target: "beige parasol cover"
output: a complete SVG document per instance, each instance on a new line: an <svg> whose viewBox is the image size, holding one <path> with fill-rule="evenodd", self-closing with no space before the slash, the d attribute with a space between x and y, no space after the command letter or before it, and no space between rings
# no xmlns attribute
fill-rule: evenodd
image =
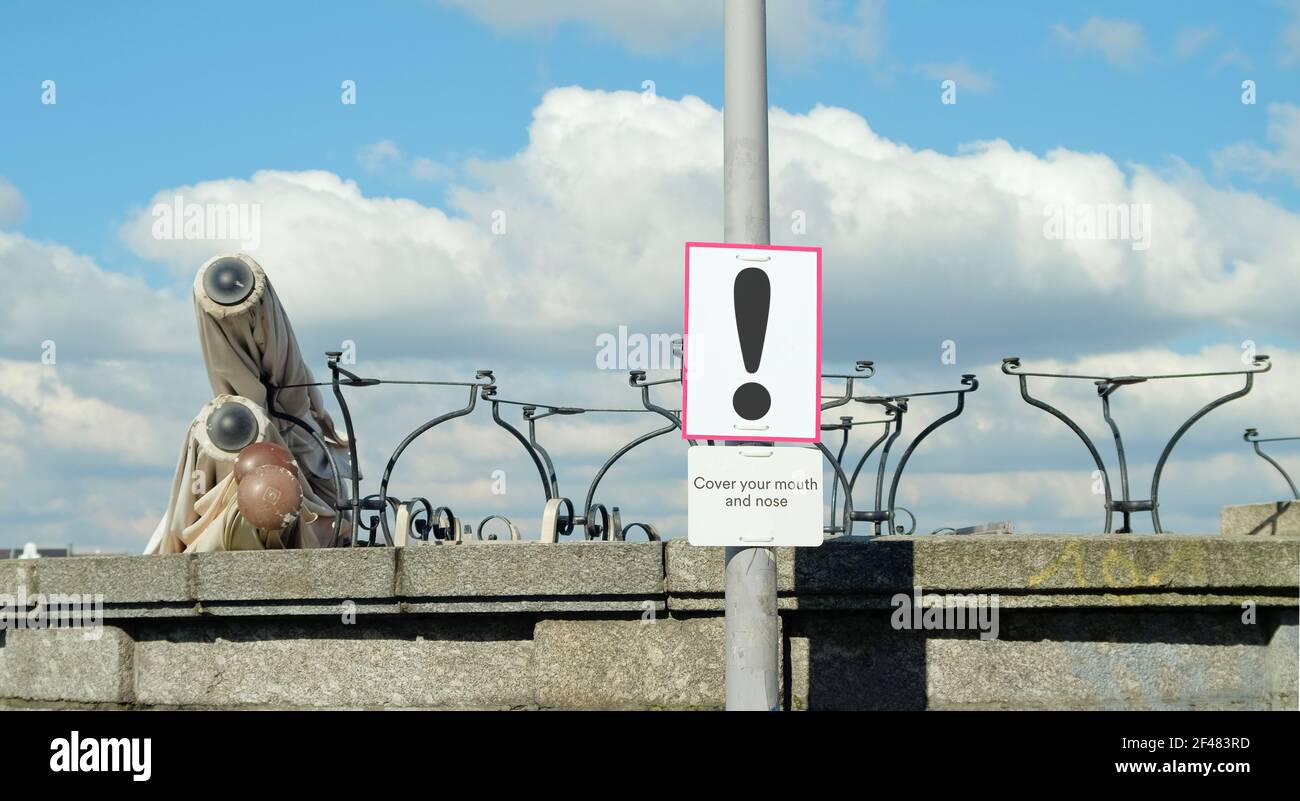
<svg viewBox="0 0 1300 801"><path fill-rule="evenodd" d="M265 409L268 401L263 378L276 387L291 387L275 391L275 411L293 416L309 425L329 443L339 446L342 442L325 408L318 387L293 386L315 382L303 358L288 316L260 265L245 253L213 257L197 273L193 293L203 356L213 393L237 395L254 401ZM286 445L295 456L316 493L332 505L337 499L328 456L305 430L289 421L274 420ZM234 306L224 306L209 299L203 288L204 273L215 263L228 257L242 260L255 275L255 286L248 297Z"/></svg>
<svg viewBox="0 0 1300 801"><path fill-rule="evenodd" d="M258 549L270 547L322 547L329 544L332 522L330 508L304 484L303 507L299 523L282 537L281 532L255 529L247 524L238 513L233 472L237 453L223 450L211 441L207 428L209 415L225 403L234 402L243 405L253 413L258 425L257 441L284 443L260 406L247 399L228 395L219 395L201 410L188 429L173 480L169 504L145 550L145 554Z"/></svg>
<svg viewBox="0 0 1300 801"><path fill-rule="evenodd" d="M346 464L346 454L316 386L296 386L314 382L285 311L260 265L245 253L213 257L197 273L193 292L201 347L212 390L217 397L200 412L185 435L168 506L144 553L175 553L189 551L234 550L262 547L323 547L330 544L337 491L328 457L311 435L296 424L268 415L266 382L281 389L274 393L275 411L300 419L334 448L342 470ZM224 401L238 400L256 413L259 427L258 441L273 441L290 449L297 462L304 495L302 520L283 539L250 528L238 514L233 469L236 454L225 452L211 442L206 433L207 416ZM229 258L239 259L251 270L256 283L246 298L231 306L210 300L204 288L204 275L216 262Z"/></svg>

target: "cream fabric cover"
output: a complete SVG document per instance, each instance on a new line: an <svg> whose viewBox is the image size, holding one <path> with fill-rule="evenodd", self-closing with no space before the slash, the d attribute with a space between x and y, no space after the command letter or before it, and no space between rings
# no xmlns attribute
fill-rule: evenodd
<svg viewBox="0 0 1300 801"><path fill-rule="evenodd" d="M256 549L260 547L327 547L332 536L333 508L338 499L328 459L310 435L292 423L271 418L265 410L267 397L262 375L276 387L315 381L303 358L288 318L262 268L248 255L234 254L251 268L257 283L251 295L237 306L223 306L208 299L201 285L206 270L223 255L209 260L197 273L193 295L203 357L215 399L202 409L190 426L181 449L168 506L144 553ZM232 471L235 457L209 442L206 431L207 416L213 409L232 399L254 410L259 422L259 441L271 441L286 446L297 459L304 497L302 520L281 539L276 533L255 530L237 512ZM276 392L276 410L291 415L314 427L332 446L342 446L317 387L300 387ZM347 457L340 454L341 469Z"/></svg>
<svg viewBox="0 0 1300 801"><path fill-rule="evenodd" d="M144 553L173 553L224 550L243 550L296 545L315 547L328 544L328 528L324 540L320 540L320 523L333 523L328 516L330 509L316 498L304 498L302 522L306 524L303 537L291 530L289 537L282 539L279 532L260 531L248 525L238 513L233 470L236 454L221 450L211 442L207 434L207 420L212 411L229 401L241 403L252 411L258 422L258 441L283 442L262 409L252 401L234 396L219 395L202 409L188 428L173 479L169 504Z"/></svg>
<svg viewBox="0 0 1300 801"><path fill-rule="evenodd" d="M213 393L236 395L249 399L266 408L267 394L261 379L264 375L275 387L311 383L316 381L304 360L288 317L273 287L256 261L244 254L233 254L251 268L256 278L256 287L250 296L237 306L223 306L210 300L203 291L202 283L205 271L223 255L209 260L197 273L193 292L202 353ZM315 493L328 503L337 501L328 457L302 428L286 421L274 420L285 442L306 472ZM330 443L342 443L324 406L318 387L298 387L275 392L276 411L294 416L310 425Z"/></svg>

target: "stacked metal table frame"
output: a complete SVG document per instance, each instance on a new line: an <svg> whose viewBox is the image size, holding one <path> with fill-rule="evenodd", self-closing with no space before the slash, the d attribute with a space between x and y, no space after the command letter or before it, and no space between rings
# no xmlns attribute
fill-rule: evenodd
<svg viewBox="0 0 1300 801"><path fill-rule="evenodd" d="M342 520L355 521L352 545L390 545L409 539L428 541L482 538L489 523L500 520L511 539L519 539L518 527L499 513L486 516L475 529L461 522L448 505L436 506L423 496L403 500L390 495L390 484L399 459L416 440L445 422L474 413L480 401L490 406L492 421L523 447L537 471L544 501L542 540L551 542L580 530L586 539L623 540L638 529L652 541L661 537L653 523L622 523L619 507L596 501L601 482L621 459L641 445L681 428L681 411L654 402L651 389L681 384L681 373L652 380L643 369L629 371L629 386L639 392L639 407L583 407L501 398L493 370L477 370L473 381L398 380L362 377L340 365L341 352L328 352L329 381L315 384L332 388L347 434L351 468L345 480L332 451L311 425L275 409L275 391L291 388L267 386L270 415L306 429L328 455L340 502L335 520L335 543L342 543ZM1018 379L1023 400L1061 420L1084 443L1100 475L1104 497L1105 533L1111 533L1116 511L1123 517L1118 533L1131 533L1132 514L1150 512L1155 532L1163 532L1159 514L1160 481L1170 454L1189 429L1212 410L1251 392L1255 374L1270 370L1269 357L1259 354L1245 370L1157 375L1102 376L1025 370L1019 357L1004 358L1001 371ZM967 396L980 386L975 374L962 374L958 388L886 395L858 394L856 384L876 375L874 362L858 360L852 373L824 373L822 382L843 382L842 393L822 396L821 410L867 407L881 414L864 419L849 413L821 425L821 431L840 434L835 451L824 441L816 444L834 472L829 520L822 528L827 535L851 535L855 521L872 524L872 535L915 533L916 516L896 502L904 470L922 442L937 429L963 414ZM1110 410L1110 399L1119 389L1157 380L1209 378L1241 375L1245 385L1206 404L1178 427L1157 460L1148 499L1132 498L1124 440ZM422 423L403 438L386 462L377 493L362 496L355 427L344 390L383 385L463 387L467 392L465 404ZM635 436L611 454L592 477L579 507L561 492L554 461L538 435L540 420L592 414L653 415L666 423ZM1064 411L1029 393L1029 378L1093 380L1104 418L1113 435L1119 470L1120 498L1113 495L1110 475L1094 441ZM889 472L890 455L903 430L913 399L946 396L954 398L954 407L922 427ZM855 509L854 492L871 456L876 455L873 501ZM846 459L854 429L880 425L880 432L856 459ZM1285 477L1298 499L1294 483L1277 462L1259 450L1259 443L1299 439L1295 437L1259 439L1254 428L1244 438ZM502 407L519 407L527 433L502 417ZM406 527L395 537L389 514ZM911 520L900 526L901 513Z"/></svg>

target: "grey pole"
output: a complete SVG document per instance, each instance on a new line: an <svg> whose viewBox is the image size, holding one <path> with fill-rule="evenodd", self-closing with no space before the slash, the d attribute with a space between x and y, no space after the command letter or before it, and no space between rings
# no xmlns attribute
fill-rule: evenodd
<svg viewBox="0 0 1300 801"><path fill-rule="evenodd" d="M765 0L724 0L724 242L770 244ZM731 710L779 710L778 677L779 646L775 557L773 549L758 547L727 547L725 554L726 709Z"/></svg>

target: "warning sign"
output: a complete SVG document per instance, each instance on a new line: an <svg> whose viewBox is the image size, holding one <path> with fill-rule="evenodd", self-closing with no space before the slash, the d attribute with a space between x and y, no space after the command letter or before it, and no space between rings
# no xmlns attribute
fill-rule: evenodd
<svg viewBox="0 0 1300 801"><path fill-rule="evenodd" d="M702 243L686 244L686 311L683 368L683 436L688 439L809 442L820 442L821 248L811 247L763 246Z"/></svg>

